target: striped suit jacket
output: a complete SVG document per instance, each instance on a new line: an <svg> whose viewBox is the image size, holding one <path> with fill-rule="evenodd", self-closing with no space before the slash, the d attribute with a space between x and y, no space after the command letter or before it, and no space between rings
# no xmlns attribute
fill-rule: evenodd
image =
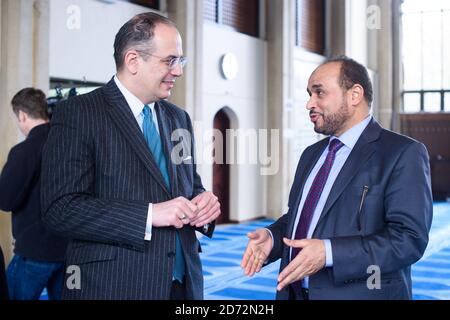
<svg viewBox="0 0 450 320"><path fill-rule="evenodd" d="M175 241L176 231L175 227L153 228L151 241L144 241L148 203L159 203L181 196L190 199L204 191L192 154L183 155L183 159L189 159L178 164L168 161L171 189L167 190L162 175L151 154L140 129L125 99L112 79L108 84L88 94L75 97L61 103L52 117L50 134L43 153L42 184L42 204L43 218L50 228L72 239L67 251L66 266L76 266L79 271L80 288L64 285L63 295L64 299L169 299L175 255ZM199 253L201 249L193 227L187 225L179 230L186 263L186 294L188 299L203 299L203 278ZM170 138L174 129L184 129L192 134L192 126L188 113L165 101L160 101L155 104L164 151L168 160L173 149L177 146ZM199 231L211 237L214 227L212 223ZM75 280L69 272L67 282ZM194 147L192 137L189 141L192 151Z"/></svg>

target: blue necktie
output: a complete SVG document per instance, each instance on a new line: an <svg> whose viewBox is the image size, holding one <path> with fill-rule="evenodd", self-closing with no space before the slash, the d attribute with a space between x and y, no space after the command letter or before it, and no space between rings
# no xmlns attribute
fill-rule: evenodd
<svg viewBox="0 0 450 320"><path fill-rule="evenodd" d="M144 137L150 149L155 161L159 168L164 179L166 186L170 191L170 182L166 159L162 147L161 139L154 122L152 116L152 111L148 105L145 105L143 111L144 116L143 125L143 131ZM183 254L181 243L178 231L176 233L176 248L175 265L173 273L173 278L181 282L183 281L183 277L185 273L185 260Z"/></svg>

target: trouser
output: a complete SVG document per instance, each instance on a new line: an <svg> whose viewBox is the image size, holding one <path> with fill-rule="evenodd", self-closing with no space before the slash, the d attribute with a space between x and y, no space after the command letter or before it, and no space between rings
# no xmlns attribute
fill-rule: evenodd
<svg viewBox="0 0 450 320"><path fill-rule="evenodd" d="M182 283L177 280L173 280L171 289L170 300L186 300L185 287L185 281Z"/></svg>
<svg viewBox="0 0 450 320"><path fill-rule="evenodd" d="M10 299L17 300L38 300L40 297L44 288L47 288L48 296L50 300L60 300L64 279L64 263L54 262L39 261L23 257L19 255L15 255L7 268L7 279Z"/></svg>

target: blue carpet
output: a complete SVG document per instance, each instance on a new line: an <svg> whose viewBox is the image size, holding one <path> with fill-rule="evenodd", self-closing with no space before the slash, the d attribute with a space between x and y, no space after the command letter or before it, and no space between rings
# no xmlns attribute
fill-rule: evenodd
<svg viewBox="0 0 450 320"><path fill-rule="evenodd" d="M265 292L254 290L238 288L239 287L230 287L220 290L216 291L215 294L222 299L224 298L222 297L231 297L234 299L235 296L246 297L248 297L248 299L257 300L274 300L275 298L275 293L273 292Z"/></svg>
<svg viewBox="0 0 450 320"><path fill-rule="evenodd" d="M246 233L271 224L274 220L263 219L254 222L237 225L217 227L213 239L202 237L200 240L203 250L201 254L205 281L205 299L210 300L222 299L227 300L271 300L275 298L279 261L271 264L262 269L260 273L251 278L245 276L240 266L241 259L247 243ZM434 216L430 236L430 241L424 256L421 261L412 266L413 292L413 299L418 300L450 300L450 203L441 202L434 204ZM44 289L41 299L47 300L47 294Z"/></svg>
<svg viewBox="0 0 450 320"><path fill-rule="evenodd" d="M257 299L266 300L275 298L279 261L262 269L260 273L251 278L245 276L239 266L247 243L246 233L271 224L273 220L266 219L238 225L217 226L213 239L201 238L202 245L209 244L204 248L201 258L203 262L205 281L205 299L215 300L220 299L250 300ZM429 244L423 258L412 267L413 291L413 299L418 300L450 300L450 203L440 202L434 204L434 215Z"/></svg>

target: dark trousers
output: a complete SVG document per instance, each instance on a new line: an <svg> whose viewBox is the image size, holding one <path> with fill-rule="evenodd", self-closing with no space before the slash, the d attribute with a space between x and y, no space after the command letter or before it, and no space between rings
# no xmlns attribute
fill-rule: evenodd
<svg viewBox="0 0 450 320"><path fill-rule="evenodd" d="M296 286L290 285L289 288L289 300L310 300L309 297L309 290L301 287L300 286Z"/></svg>
<svg viewBox="0 0 450 320"><path fill-rule="evenodd" d="M171 293L170 296L170 300L186 300L185 280L182 284L178 280L174 280L172 283Z"/></svg>

